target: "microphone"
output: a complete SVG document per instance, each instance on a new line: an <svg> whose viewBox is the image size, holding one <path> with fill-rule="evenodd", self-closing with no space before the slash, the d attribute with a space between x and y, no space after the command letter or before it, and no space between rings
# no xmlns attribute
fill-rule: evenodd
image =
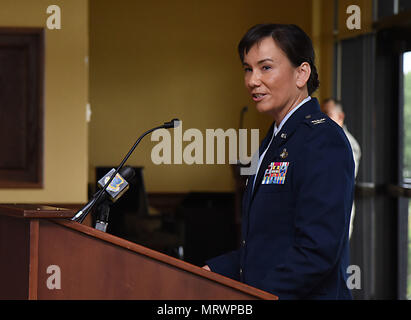
<svg viewBox="0 0 411 320"><path fill-rule="evenodd" d="M240 114L239 129L242 129L243 127L243 120L245 112L249 111L248 110L248 107L246 106L245 105L242 109Z"/></svg>
<svg viewBox="0 0 411 320"><path fill-rule="evenodd" d="M104 188L105 183L109 180L114 173L116 169L111 169L105 176L98 181L99 187L103 189L98 191L94 194L92 198L72 219L76 221L82 216L87 215L92 208L97 204L109 199L113 202L117 201L129 188L129 184L126 180L130 181L134 177L135 173L134 169L130 167L126 166L123 167L105 190L104 193ZM101 191L103 194L99 196ZM85 220L83 218L81 221Z"/></svg>
<svg viewBox="0 0 411 320"><path fill-rule="evenodd" d="M106 182L100 191L78 212L76 214L71 220L81 223L91 210L100 200L100 199L106 192L107 187L111 184L112 180L117 176L118 172L122 169L124 165L142 139L148 134L156 130L161 129L165 129L178 127L180 123L180 119L174 119L163 124L163 125L155 127L146 131L139 137L123 159L120 164L114 172Z"/></svg>
<svg viewBox="0 0 411 320"><path fill-rule="evenodd" d="M106 191L110 199L113 203L117 201L129 188L129 184L126 180L130 181L135 175L134 169L128 166L124 166L119 172L105 191ZM111 177L115 173L115 169L113 168L103 177L98 181L98 187L103 188L105 184Z"/></svg>
<svg viewBox="0 0 411 320"><path fill-rule="evenodd" d="M98 202L97 207L95 229L106 232L108 224L109 214L110 210L110 206L120 198L129 188L129 184L126 179L130 181L134 177L135 173L134 169L130 167L123 167L115 177L105 191L106 191L102 197L100 198L105 199ZM113 168L102 178L98 182L99 188L104 188L105 183L109 180L116 170Z"/></svg>
<svg viewBox="0 0 411 320"><path fill-rule="evenodd" d="M169 122L165 122L164 124L164 128L177 128L180 124L180 120L178 119L174 119Z"/></svg>

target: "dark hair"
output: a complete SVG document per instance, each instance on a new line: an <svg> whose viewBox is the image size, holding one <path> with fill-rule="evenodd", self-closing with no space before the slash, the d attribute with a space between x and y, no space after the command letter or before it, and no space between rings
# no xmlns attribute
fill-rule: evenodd
<svg viewBox="0 0 411 320"><path fill-rule="evenodd" d="M238 51L241 61L244 62L244 55L248 53L252 46L267 37L272 37L275 42L286 55L295 68L299 66L304 62L308 62L311 68L311 73L307 84L308 94L311 95L319 86L319 82L317 70L315 64L315 55L311 39L308 36L301 28L293 24L258 24L249 29L238 44Z"/></svg>

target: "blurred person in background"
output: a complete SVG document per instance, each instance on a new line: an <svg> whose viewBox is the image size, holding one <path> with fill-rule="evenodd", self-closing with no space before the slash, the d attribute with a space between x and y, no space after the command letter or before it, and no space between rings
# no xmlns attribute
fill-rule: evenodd
<svg viewBox="0 0 411 320"><path fill-rule="evenodd" d="M361 149L359 144L352 134L348 130L344 123L345 117L345 113L343 112L342 103L338 100L332 98L328 98L323 101L322 106L322 111L326 114L341 127L342 127L350 143L353 154L355 166L355 177L357 176L358 170L359 165L361 157ZM350 225L349 237L351 238L352 233L353 229L353 224L355 213L355 206L353 202L351 214Z"/></svg>

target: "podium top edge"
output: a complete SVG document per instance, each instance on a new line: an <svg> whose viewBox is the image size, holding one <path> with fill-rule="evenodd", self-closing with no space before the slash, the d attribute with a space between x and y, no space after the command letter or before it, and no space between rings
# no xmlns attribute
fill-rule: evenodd
<svg viewBox="0 0 411 320"><path fill-rule="evenodd" d="M72 209L63 208L40 204L0 204L0 216L3 215L15 217L26 218L70 218L74 216L76 211Z"/></svg>

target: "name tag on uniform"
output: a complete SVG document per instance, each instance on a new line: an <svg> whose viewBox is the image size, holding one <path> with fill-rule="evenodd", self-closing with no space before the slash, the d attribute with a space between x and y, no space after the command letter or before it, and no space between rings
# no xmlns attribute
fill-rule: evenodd
<svg viewBox="0 0 411 320"><path fill-rule="evenodd" d="M262 184L284 184L287 171L288 170L289 162L271 162L267 169L265 171L264 178L263 176Z"/></svg>

